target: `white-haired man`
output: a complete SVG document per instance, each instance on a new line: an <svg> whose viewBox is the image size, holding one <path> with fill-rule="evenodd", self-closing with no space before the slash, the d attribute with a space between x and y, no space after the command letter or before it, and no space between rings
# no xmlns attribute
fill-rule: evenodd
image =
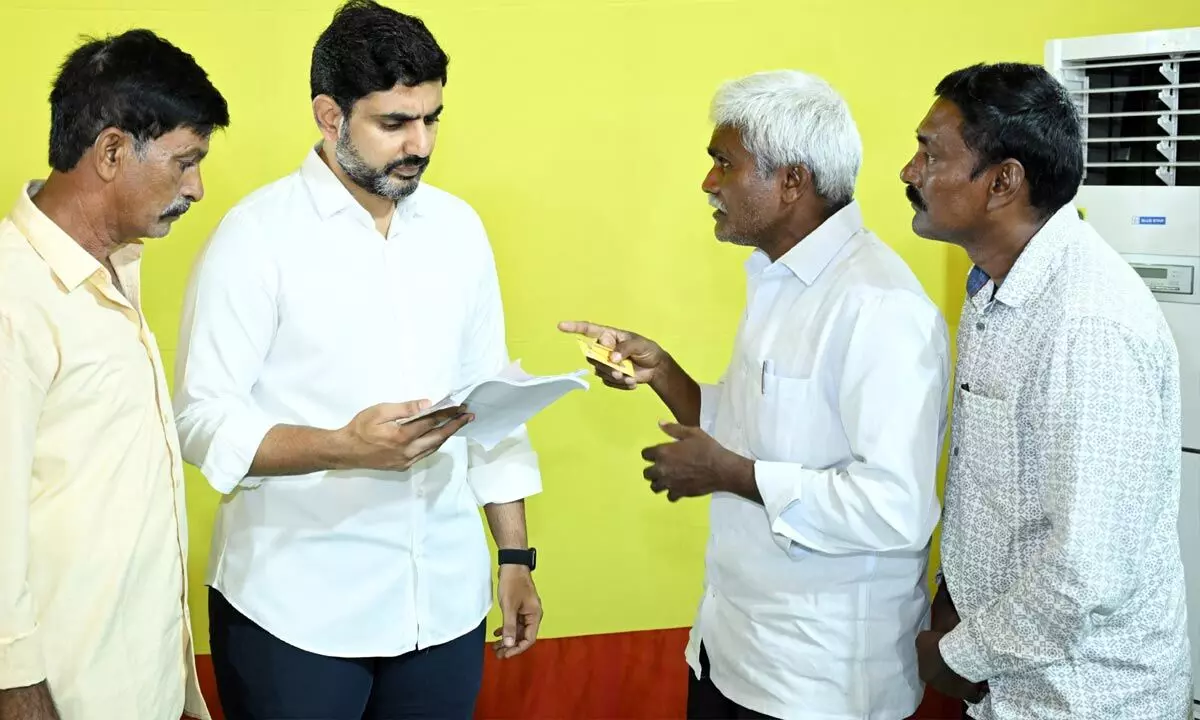
<svg viewBox="0 0 1200 720"><path fill-rule="evenodd" d="M612 360L631 359L637 374L631 379L597 363L597 373L610 387L629 389L648 383L679 422L662 426L671 441L643 451L650 488L674 499L712 495L705 588L686 653L689 666L689 718L800 717L810 720L888 719L910 716L922 696L913 643L929 612L926 574L929 545L939 512L935 475L945 428L948 391L948 334L942 316L905 263L865 227L853 192L862 152L857 128L843 99L826 82L802 72L759 73L724 85L713 100L712 168L701 185L715 209L717 239L755 248L747 263L749 299L726 373L716 385L699 385L657 343L631 332L584 322L565 322L559 329L588 334L612 349Z"/></svg>

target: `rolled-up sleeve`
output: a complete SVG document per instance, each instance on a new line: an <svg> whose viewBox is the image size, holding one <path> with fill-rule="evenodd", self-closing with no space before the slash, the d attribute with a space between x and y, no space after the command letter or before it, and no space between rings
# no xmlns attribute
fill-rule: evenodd
<svg viewBox="0 0 1200 720"><path fill-rule="evenodd" d="M906 292L884 293L864 300L851 335L838 392L841 421L854 459L844 467L810 468L796 463L757 461L755 467L756 480L777 544L786 551L814 551L829 554L920 550L928 544L939 515L935 478L946 425L949 375L948 334L940 312L922 298Z"/></svg>
<svg viewBox="0 0 1200 720"><path fill-rule="evenodd" d="M33 462L37 427L46 391L22 358L18 342L6 323L0 318L0 463L0 689L30 686L47 679L38 631L37 609L28 579L30 564L30 511Z"/></svg>
<svg viewBox="0 0 1200 720"><path fill-rule="evenodd" d="M533 449L526 430L523 426L491 450L487 450L473 442L468 444L469 461L468 480L479 505L498 504L516 501L541 493L542 485L537 456Z"/></svg>
<svg viewBox="0 0 1200 720"><path fill-rule="evenodd" d="M509 362L503 306L494 257L481 222L472 217L478 257L476 282L466 285L477 290L471 314L465 325L464 350L460 371L461 387L489 377L501 371ZM513 502L541 493L542 483L537 456L532 446L526 426L522 425L489 451L474 441L468 441L468 482L479 506Z"/></svg>
<svg viewBox="0 0 1200 720"><path fill-rule="evenodd" d="M700 384L701 399L700 414L700 429L711 436L715 433L715 421L717 413L717 408L723 388L723 382L716 384Z"/></svg>
<svg viewBox="0 0 1200 720"><path fill-rule="evenodd" d="M229 493L242 483L267 432L276 424L255 404L251 391L260 374L276 325L276 298L278 283L274 265L248 251L256 229L249 217L232 214L224 220L197 261L185 296L173 400L183 459L199 468L212 486L221 493Z"/></svg>

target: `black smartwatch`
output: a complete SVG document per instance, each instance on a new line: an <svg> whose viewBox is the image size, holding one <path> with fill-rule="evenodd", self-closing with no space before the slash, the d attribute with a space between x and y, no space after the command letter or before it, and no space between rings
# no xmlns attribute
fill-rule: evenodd
<svg viewBox="0 0 1200 720"><path fill-rule="evenodd" d="M536 549L532 547L528 549L498 549L498 565L510 564L525 565L532 571L536 566Z"/></svg>

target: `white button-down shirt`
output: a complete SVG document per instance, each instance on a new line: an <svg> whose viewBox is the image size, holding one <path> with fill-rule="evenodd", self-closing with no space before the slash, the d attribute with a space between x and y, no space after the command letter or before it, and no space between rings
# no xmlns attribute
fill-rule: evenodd
<svg viewBox="0 0 1200 720"><path fill-rule="evenodd" d="M1178 530L1181 430L1178 358L1174 342L1158 304L1135 271L1067 205L1051 218L1029 243L999 288L977 268L973 270L959 328L956 396L942 544L943 573L962 622L939 645L947 665L971 681L988 680L990 692L971 712L973 717L991 720L1101 718L1183 720L1191 704L1191 667Z"/></svg>
<svg viewBox="0 0 1200 720"><path fill-rule="evenodd" d="M712 496L705 592L687 651L688 662L697 673L700 641L710 657L712 681L726 697L745 707L777 717L822 720L868 719L895 720L913 713L924 691L915 670L915 638L929 612L926 576L930 538L940 514L935 477L945 429L949 378L948 333L942 316L903 261L865 227L856 202L840 211L773 264L757 250L748 261L748 306L722 383L702 388L702 425L721 445L755 460L756 480L766 507L726 493Z"/></svg>
<svg viewBox="0 0 1200 720"><path fill-rule="evenodd" d="M386 238L314 150L297 171L251 194L228 213L203 251L189 284L178 358L175 404L184 458L198 467L223 497L215 526L207 581L243 613L281 640L317 654L350 657L390 656L454 639L478 626L491 607L491 559L478 506L520 500L542 489L535 456L523 427L490 451L457 437L407 472L352 470L266 478L244 477L265 434L277 423L336 429L373 404L424 398L436 401L455 389L500 371L508 363L502 305L492 251L480 219L465 202L426 184L398 204Z"/></svg>

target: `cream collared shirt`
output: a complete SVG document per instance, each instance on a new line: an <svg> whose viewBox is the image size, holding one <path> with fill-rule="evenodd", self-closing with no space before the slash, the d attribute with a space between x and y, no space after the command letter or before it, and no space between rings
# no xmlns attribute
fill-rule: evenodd
<svg viewBox="0 0 1200 720"><path fill-rule="evenodd" d="M107 270L41 212L30 198L41 185L33 182L22 191L10 215L0 222L0 675L0 690L47 682L62 720L176 720L182 713L208 719L196 678L186 594L186 521L182 466L160 354L140 308L139 284L140 244L129 245L110 256L124 294L114 285Z"/></svg>

